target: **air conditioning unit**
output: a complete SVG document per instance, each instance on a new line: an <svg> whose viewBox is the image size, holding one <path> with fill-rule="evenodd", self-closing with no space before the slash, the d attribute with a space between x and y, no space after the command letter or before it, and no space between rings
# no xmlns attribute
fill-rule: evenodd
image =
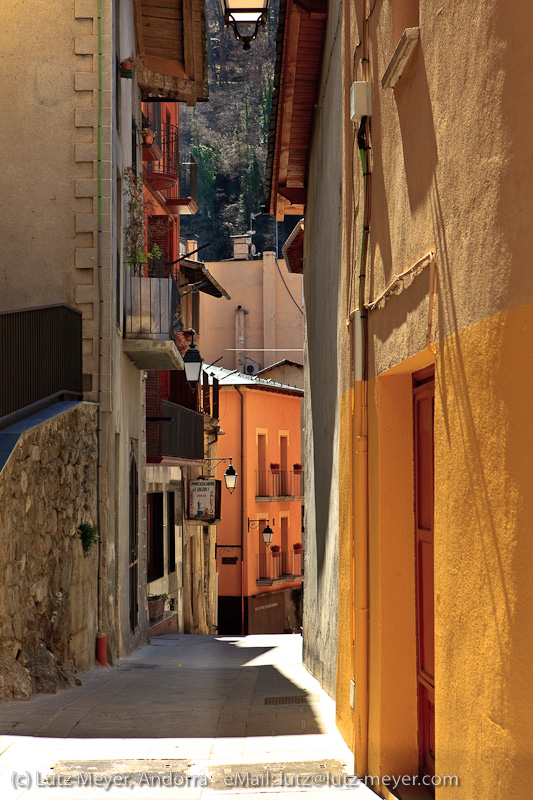
<svg viewBox="0 0 533 800"><path fill-rule="evenodd" d="M260 368L259 364L255 362L252 362L245 365L245 373L249 375L255 375L259 372Z"/></svg>

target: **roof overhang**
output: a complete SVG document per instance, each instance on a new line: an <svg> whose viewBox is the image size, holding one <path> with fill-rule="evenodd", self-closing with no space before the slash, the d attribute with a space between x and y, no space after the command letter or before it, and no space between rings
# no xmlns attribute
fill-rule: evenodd
<svg viewBox="0 0 533 800"><path fill-rule="evenodd" d="M217 281L202 262L196 261L192 259L181 259L180 264L180 271L183 276L193 288L193 290L200 291L218 298L224 297L230 301L231 297L227 292ZM185 293L187 293L187 287L184 287Z"/></svg>
<svg viewBox="0 0 533 800"><path fill-rule="evenodd" d="M184 101L191 106L208 99L207 33L205 0L161 0L160 4L152 0L134 0L137 58L135 59L139 86L144 94L153 93L174 100Z"/></svg>
<svg viewBox="0 0 533 800"><path fill-rule="evenodd" d="M312 122L316 95L320 78L323 45L327 18L327 0L282 0L278 28L275 79L266 168L264 210L282 220L286 214L304 215L307 187L306 182Z"/></svg>
<svg viewBox="0 0 533 800"><path fill-rule="evenodd" d="M289 236L282 248L282 254L290 273L303 274L303 270L304 266L303 259L304 231L304 219L300 219L297 224Z"/></svg>

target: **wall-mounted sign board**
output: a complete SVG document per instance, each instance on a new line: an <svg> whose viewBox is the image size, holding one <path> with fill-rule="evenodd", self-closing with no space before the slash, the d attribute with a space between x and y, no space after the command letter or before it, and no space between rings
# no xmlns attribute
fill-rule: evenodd
<svg viewBox="0 0 533 800"><path fill-rule="evenodd" d="M189 490L189 521L197 522L200 524L212 524L220 520L221 492L221 481L215 479L201 478L190 482Z"/></svg>

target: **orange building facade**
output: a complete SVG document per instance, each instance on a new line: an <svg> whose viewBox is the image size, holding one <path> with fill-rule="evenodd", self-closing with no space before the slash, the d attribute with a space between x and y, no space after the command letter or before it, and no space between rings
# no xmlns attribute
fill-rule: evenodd
<svg viewBox="0 0 533 800"><path fill-rule="evenodd" d="M219 420L225 434L218 439L218 458L231 458L239 476L237 488L231 495L223 491L220 523L217 532L218 623L220 633L231 634L274 633L300 631L304 536L302 527L303 485L300 438L300 400L304 393L300 389L211 366L207 372L219 381L220 393ZM268 523L274 533L270 545L264 544L262 532ZM218 477L222 479L227 463L218 465Z"/></svg>

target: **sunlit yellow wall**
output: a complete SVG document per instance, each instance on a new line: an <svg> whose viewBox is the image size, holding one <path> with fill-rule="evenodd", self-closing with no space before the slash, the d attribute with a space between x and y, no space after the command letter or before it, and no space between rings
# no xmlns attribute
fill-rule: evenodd
<svg viewBox="0 0 533 800"><path fill-rule="evenodd" d="M352 503L351 499L352 489L352 480L351 439L350 435L351 423L352 392L348 391L340 396L340 429L342 433L339 443L339 584L338 617L338 637L336 703L337 726L350 747L354 746L353 711L349 704L349 684L353 677L352 656L353 644L353 616L354 612L351 575L352 567Z"/></svg>
<svg viewBox="0 0 533 800"><path fill-rule="evenodd" d="M498 798L527 797L529 793L533 760L533 734L530 719L533 708L532 666L533 654L533 583L530 569L533 562L532 520L533 516L533 423L532 418L533 304L527 303L474 325L445 341L440 350L436 378L435 433L435 540L437 773L458 774L462 784L459 790L442 789L442 798Z"/></svg>

